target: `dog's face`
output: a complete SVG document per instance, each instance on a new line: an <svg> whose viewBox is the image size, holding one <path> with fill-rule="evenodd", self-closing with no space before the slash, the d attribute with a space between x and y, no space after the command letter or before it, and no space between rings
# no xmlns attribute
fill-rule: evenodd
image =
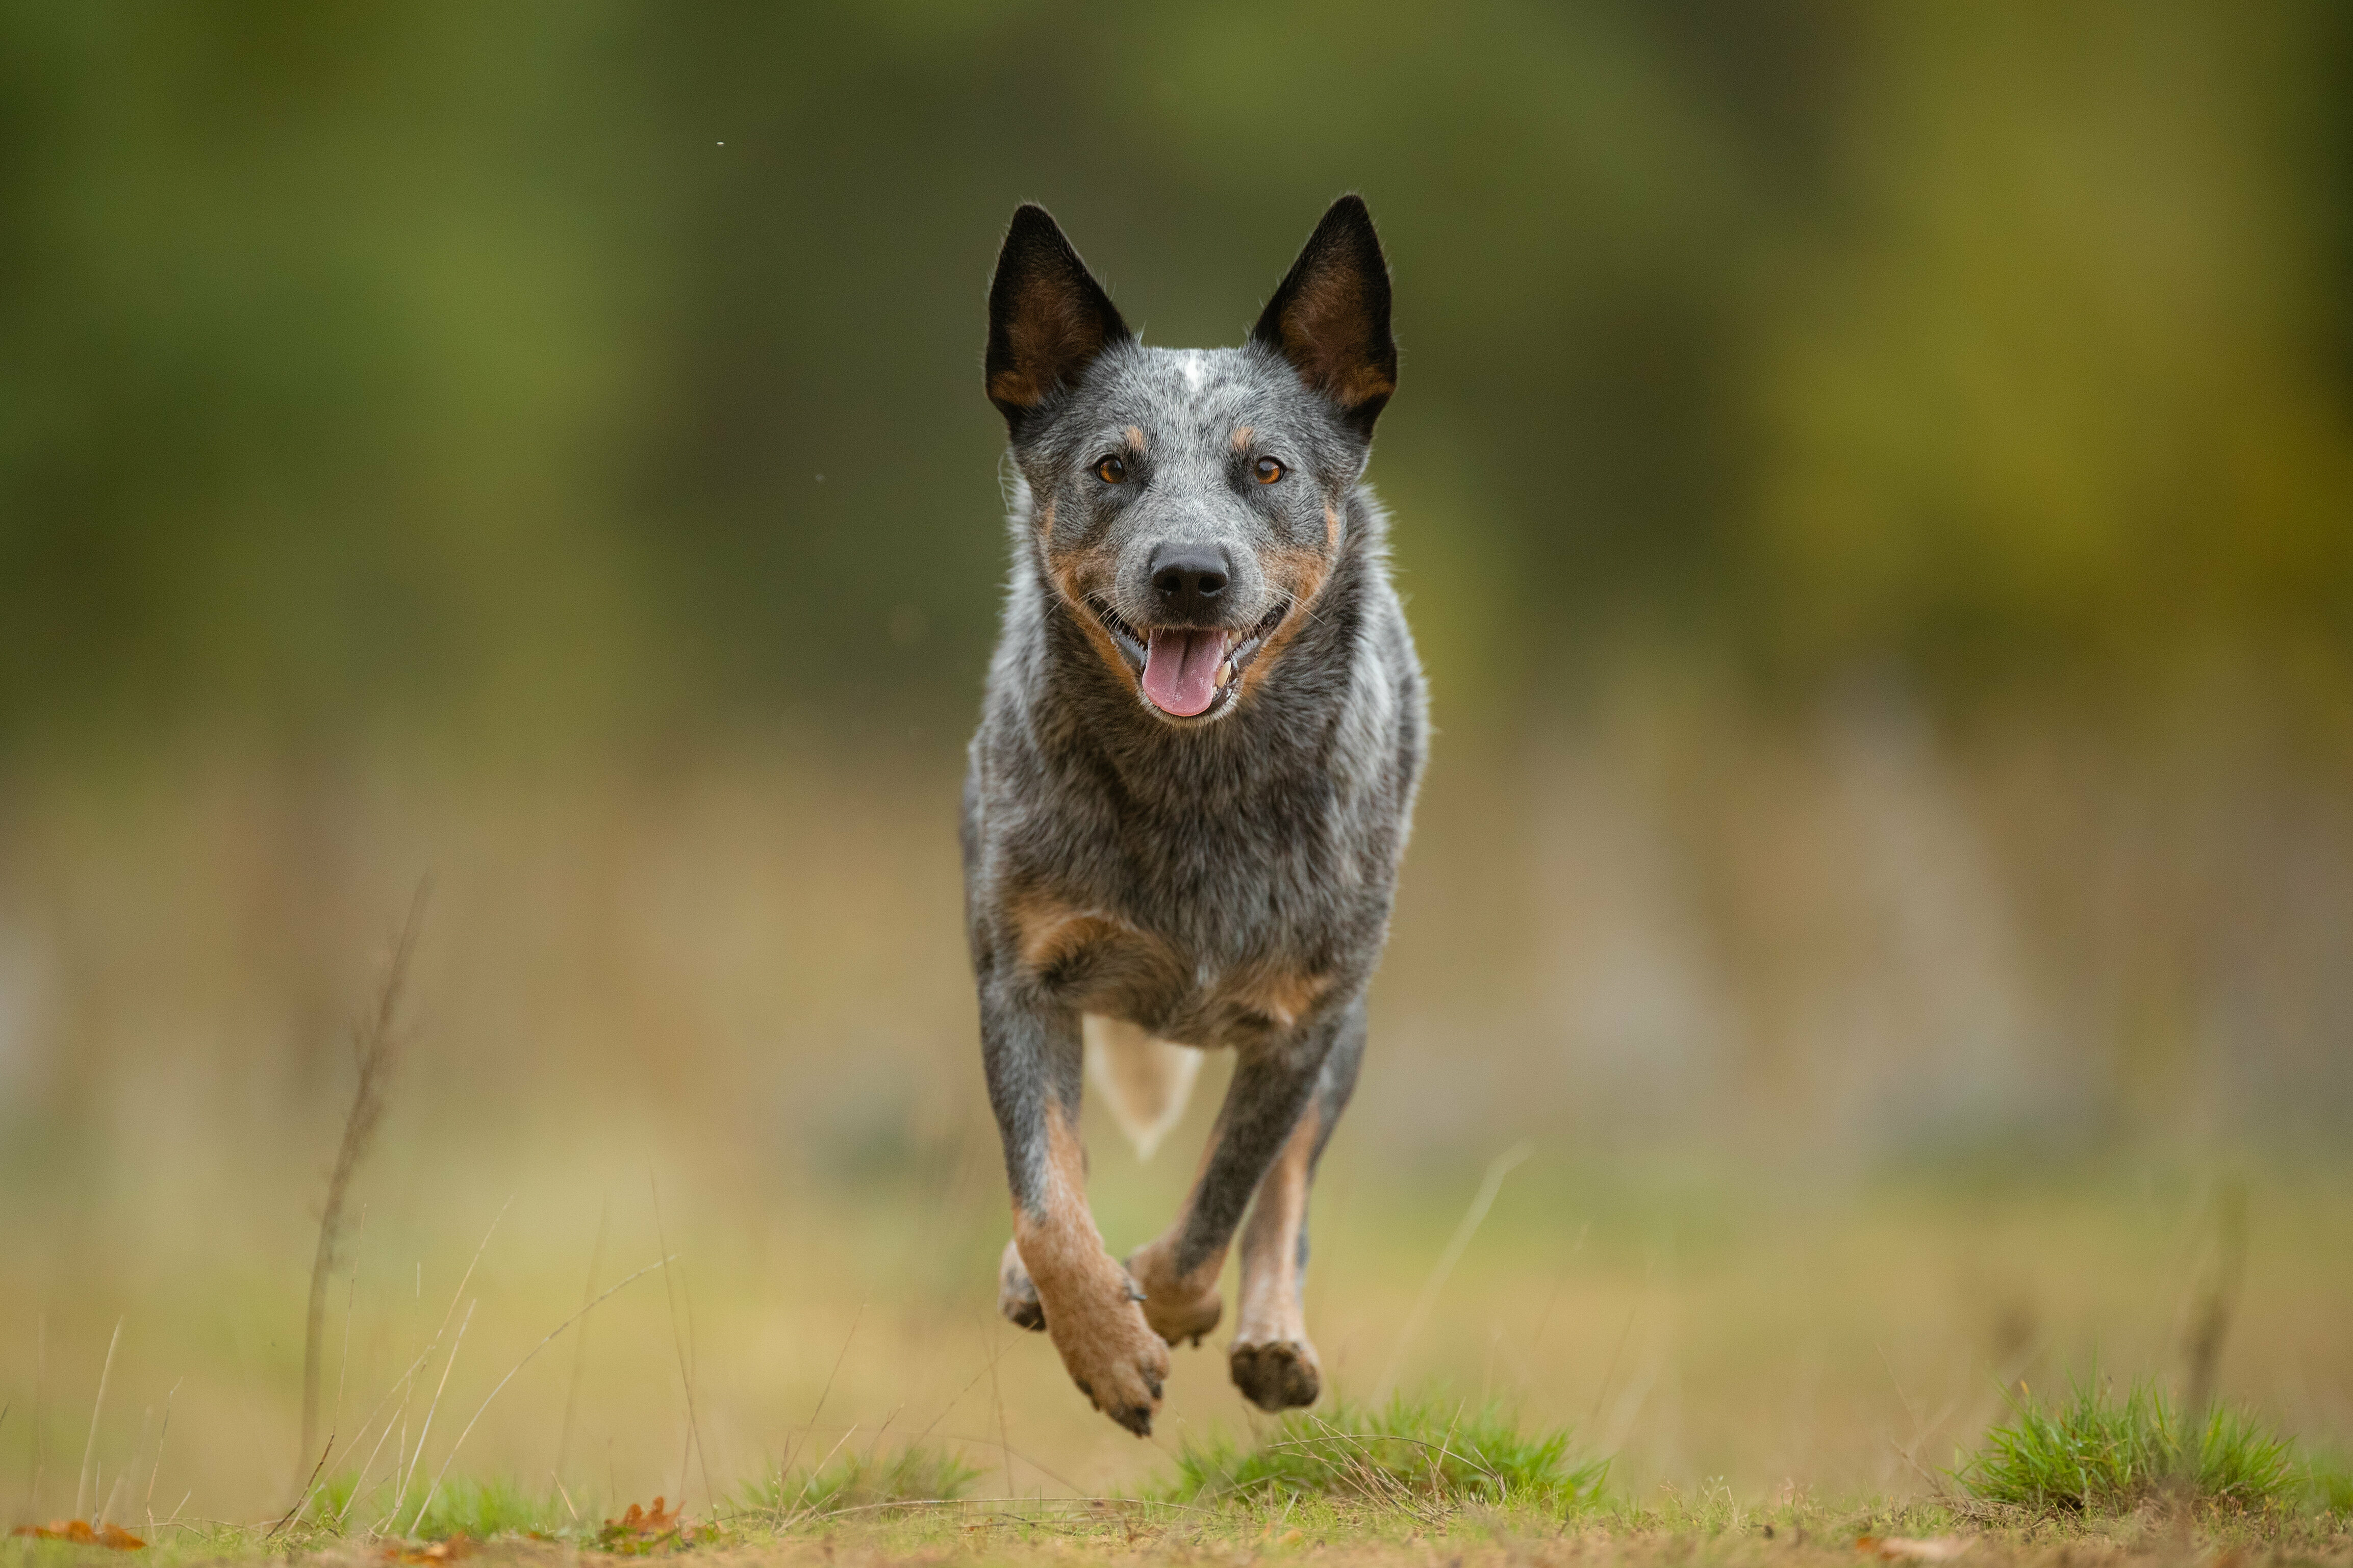
<svg viewBox="0 0 2353 1568"><path fill-rule="evenodd" d="M1242 348L1199 351L1145 349L1134 337L1044 209L1025 205L1015 215L991 289L987 387L1008 424L1016 459L1030 491L1037 547L1053 587L1105 662L1154 716L1174 725L1206 723L1235 711L1306 622L1344 542L1345 497L1363 471L1374 423L1396 384L1387 269L1363 203L1346 196L1329 210Z"/></svg>

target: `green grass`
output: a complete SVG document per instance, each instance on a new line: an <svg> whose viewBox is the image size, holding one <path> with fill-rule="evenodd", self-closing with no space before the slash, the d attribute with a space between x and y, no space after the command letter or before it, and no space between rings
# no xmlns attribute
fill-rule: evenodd
<svg viewBox="0 0 2353 1568"><path fill-rule="evenodd" d="M735 1501L742 1510L782 1520L891 1503L956 1500L967 1494L981 1474L944 1447L916 1443L887 1454L849 1452L820 1462L814 1470L787 1467L738 1489Z"/></svg>
<svg viewBox="0 0 2353 1568"><path fill-rule="evenodd" d="M2158 1496L2184 1488L2200 1507L2245 1512L2284 1500L2298 1488L2292 1449L2243 1409L2217 1403L2195 1427L2172 1399L2153 1384L2137 1384L2121 1398L2095 1375L2090 1382L2072 1385L2068 1397L2047 1405L2023 1392L2011 1402L2011 1419L1987 1433L1983 1447L1954 1472L1963 1489L1977 1501L2042 1514L2118 1515Z"/></svg>
<svg viewBox="0 0 2353 1568"><path fill-rule="evenodd" d="M2353 1460L2341 1453L2331 1456L2316 1456L2307 1462L2303 1479L2306 1496L2311 1506L2321 1512L2343 1515L2353 1521Z"/></svg>
<svg viewBox="0 0 2353 1568"><path fill-rule="evenodd" d="M302 1514L301 1522L308 1530L331 1533L365 1533L383 1521L390 1532L420 1539L439 1540L460 1535L482 1542L504 1535L557 1535L576 1527L569 1512L554 1494L534 1497L511 1479L445 1479L419 1520L418 1508L425 1503L429 1484L425 1478L416 1479L397 1509L393 1508L388 1486L379 1484L353 1500L354 1478L345 1474L322 1480Z"/></svg>
<svg viewBox="0 0 2353 1568"><path fill-rule="evenodd" d="M1567 1430L1525 1432L1501 1405L1468 1406L1398 1397L1378 1411L1341 1400L1324 1411L1295 1412L1282 1417L1248 1447L1220 1432L1186 1441L1176 1458L1177 1477L1161 1494L1166 1500L1183 1503L1308 1497L1421 1510L1473 1504L1513 1505L1561 1513L1591 1505L1601 1494L1608 1461L1573 1459Z"/></svg>

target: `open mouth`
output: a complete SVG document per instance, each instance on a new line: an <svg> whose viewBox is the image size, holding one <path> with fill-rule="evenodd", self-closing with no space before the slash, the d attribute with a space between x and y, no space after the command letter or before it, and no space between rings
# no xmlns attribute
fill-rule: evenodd
<svg viewBox="0 0 2353 1568"><path fill-rule="evenodd" d="M1142 629L1131 626L1098 598L1088 602L1139 678L1146 701L1164 714L1179 719L1201 718L1221 710L1239 689L1241 677L1289 609L1288 600L1278 604L1263 619L1247 630L1180 626Z"/></svg>

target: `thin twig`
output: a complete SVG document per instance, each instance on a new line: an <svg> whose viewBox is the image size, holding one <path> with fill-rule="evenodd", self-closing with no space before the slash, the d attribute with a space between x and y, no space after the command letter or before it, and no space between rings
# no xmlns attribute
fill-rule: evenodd
<svg viewBox="0 0 2353 1568"><path fill-rule="evenodd" d="M462 1348L462 1341L479 1300L469 1303L434 1396L429 1404L416 1448L411 1456L396 1493L392 1513L386 1522L395 1522L421 1461L429 1436L430 1428L455 1361ZM425 1509L420 1506L416 1521L412 1521L411 1532L421 1523Z"/></svg>
<svg viewBox="0 0 2353 1568"><path fill-rule="evenodd" d="M348 1281L344 1329L338 1363L338 1376L331 1432L339 1431L342 1405L345 1389L351 1334L355 1308L356 1287L359 1264L357 1256L364 1247L366 1206L363 1205L353 1247L354 1258Z"/></svg>
<svg viewBox="0 0 2353 1568"><path fill-rule="evenodd" d="M1376 1407L1385 1403L1394 1386L1407 1351L1424 1323L1451 1270L1470 1243L1500 1191L1504 1176L1534 1152L1534 1145L1523 1141L1492 1161L1479 1190L1423 1288L1371 1399Z"/></svg>
<svg viewBox="0 0 2353 1568"><path fill-rule="evenodd" d="M98 1387L78 1487L73 1517L84 1517L84 1496L90 1486L90 1468L94 1454L96 1435L111 1365L120 1339L123 1320L119 1318L110 1342Z"/></svg>
<svg viewBox="0 0 2353 1568"><path fill-rule="evenodd" d="M405 1413L417 1372L424 1366L446 1332L476 1268L513 1199L512 1194L493 1217L460 1279L450 1304L433 1338L405 1372L395 1379L357 1430L362 1434L391 1398L396 1388L403 1393L401 1410ZM337 1514L338 1529L363 1493L365 1478L385 1440L391 1434L391 1418L387 1416L385 1429L354 1483L353 1490ZM406 1458L405 1419L401 1445L396 1458L395 1472L397 1476ZM390 1522L401 1507L396 1497L392 1514L379 1523ZM419 1267L419 1289L421 1294L421 1261ZM406 1485L403 1481L400 1493L405 1496Z"/></svg>
<svg viewBox="0 0 2353 1568"><path fill-rule="evenodd" d="M307 1503L315 1490L327 1459L332 1455L335 1438L331 1435L321 1453L318 1460L302 1491L295 1502L264 1536L265 1541L273 1538L286 1528Z"/></svg>
<svg viewBox="0 0 2353 1568"><path fill-rule="evenodd" d="M560 1477L568 1451L569 1441L574 1428L578 1394L585 1365L586 1331L585 1324L575 1341L575 1355L567 1388L566 1403L553 1470ZM584 1312L596 1289L595 1281L600 1271L609 1224L610 1202L608 1194L601 1205L599 1226L592 1253L591 1266L584 1289Z"/></svg>
<svg viewBox="0 0 2353 1568"><path fill-rule="evenodd" d="M151 1479L142 1507L152 1531L154 1521L152 1507L153 1490L160 1468L177 1389L185 1379L176 1381L167 1394L166 1406L151 1469Z"/></svg>
<svg viewBox="0 0 2353 1568"><path fill-rule="evenodd" d="M46 1384L46 1310L37 1313L37 1342L36 1375L31 1415L31 1449L28 1485L28 1503L32 1512L38 1516L40 1489L45 1469L45 1441L44 1398Z"/></svg>
<svg viewBox="0 0 2353 1568"><path fill-rule="evenodd" d="M115 1502L135 1472L138 1457L144 1451L149 1427L153 1423L154 1412L151 1404L142 1412L142 1426L129 1462L119 1475L114 1487L108 1492L105 1503L92 1519L93 1526L103 1525L106 1521L115 1517ZM5 1410L0 1410L0 1422L5 1422Z"/></svg>
<svg viewBox="0 0 2353 1568"><path fill-rule="evenodd" d="M674 1346L679 1363L688 1415L687 1447L682 1454L679 1489L681 1501L687 1489L687 1462L701 1451L708 1506L715 1506L715 1496L708 1473L707 1452L702 1452L694 1396L693 1377L685 1343L681 1332L676 1298L671 1289L671 1273L665 1268L665 1290L672 1324ZM670 1257L659 1205L658 1184L649 1164L649 1176L659 1247Z"/></svg>
<svg viewBox="0 0 2353 1568"><path fill-rule="evenodd" d="M430 889L429 876L418 883L372 1012L363 1016L353 1028L353 1047L357 1077L322 1206L306 1311L302 1393L301 1452L310 1452L317 1440L316 1425L327 1288L332 1270L351 1183L384 1115L390 1082L405 1041L396 1026L399 1006Z"/></svg>

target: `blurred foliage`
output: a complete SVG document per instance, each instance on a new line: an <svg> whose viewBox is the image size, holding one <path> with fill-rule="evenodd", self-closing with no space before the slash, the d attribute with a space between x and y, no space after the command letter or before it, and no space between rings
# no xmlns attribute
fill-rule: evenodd
<svg viewBox="0 0 2353 1568"><path fill-rule="evenodd" d="M969 712L1003 573L997 423L977 388L982 295L999 228L1018 199L1046 200L1153 342L1233 342L1324 202L1345 187L1369 196L1398 270L1405 375L1373 472L1399 510L1398 555L1443 702L1457 723L1574 696L1599 659L1672 645L1722 658L1778 691L1891 662L1952 699L2072 670L2123 684L2217 656L2292 672L2311 702L2340 702L2353 626L2353 22L2335 5L1677 4L1103 7L904 0L851 8L643 5L171 7L0 2L0 738L105 737L202 726L296 738L396 727L546 738L768 721L780 708L872 726Z"/></svg>

